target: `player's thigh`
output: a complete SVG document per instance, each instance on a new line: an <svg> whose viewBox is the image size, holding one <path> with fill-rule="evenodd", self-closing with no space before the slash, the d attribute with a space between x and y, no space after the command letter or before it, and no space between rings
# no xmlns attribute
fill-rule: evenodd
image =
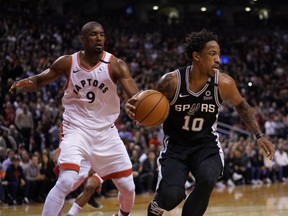
<svg viewBox="0 0 288 216"><path fill-rule="evenodd" d="M59 164L73 164L79 166L85 155L83 152L85 152L86 140L83 134L79 128L75 128L72 126L66 123L65 125L63 122L63 136L61 142L59 146L60 150L60 154L58 160Z"/></svg>
<svg viewBox="0 0 288 216"><path fill-rule="evenodd" d="M112 173L118 173L126 170L130 170L132 167L131 161L128 154L124 144L120 137L119 136L117 129L116 131L112 132L107 135L107 139L102 141L100 145L94 145L92 149L92 151L89 156L92 168L98 173L100 177L106 176Z"/></svg>
<svg viewBox="0 0 288 216"><path fill-rule="evenodd" d="M189 172L189 168L188 167L184 162L171 157L172 158L160 159L159 162L160 166L159 167L158 181L157 185L158 187L161 182L161 181L165 181L167 185L179 186L184 188Z"/></svg>

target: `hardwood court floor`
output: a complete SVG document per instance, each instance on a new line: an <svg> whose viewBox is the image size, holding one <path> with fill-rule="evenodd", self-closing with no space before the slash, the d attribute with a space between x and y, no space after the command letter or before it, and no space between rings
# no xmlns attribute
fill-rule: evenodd
<svg viewBox="0 0 288 216"><path fill-rule="evenodd" d="M269 185L255 186L237 186L234 188L214 189L210 201L209 207L204 216L288 216L288 182L285 183L277 183ZM41 215L42 204L12 206L0 205L0 216L34 216ZM93 210L87 206L85 206L79 216L110 216L115 213L116 213L118 205L116 197L111 198L101 199L97 200L103 204L103 208L97 211ZM135 204L131 216L145 216L147 206L153 195L151 194L145 194L136 196ZM177 208L169 212L165 212L163 216L180 216L183 203L181 203ZM71 205L70 203L66 203L64 210L65 213Z"/></svg>

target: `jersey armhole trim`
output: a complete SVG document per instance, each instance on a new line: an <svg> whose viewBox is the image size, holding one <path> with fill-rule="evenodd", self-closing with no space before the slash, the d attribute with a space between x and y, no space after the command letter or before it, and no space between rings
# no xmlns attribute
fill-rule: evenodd
<svg viewBox="0 0 288 216"><path fill-rule="evenodd" d="M180 91L181 83L181 77L179 69L175 70L177 78L177 86L174 97L173 98L171 102L170 101L170 105L173 105L176 101L178 97Z"/></svg>
<svg viewBox="0 0 288 216"><path fill-rule="evenodd" d="M108 62L109 60L110 64L108 64L108 73L110 78L113 82L115 85L117 83L117 79L116 81L113 77L111 66L111 61L113 57L112 53L111 56L110 55Z"/></svg>
<svg viewBox="0 0 288 216"><path fill-rule="evenodd" d="M217 72L215 76L215 84L214 89L215 101L218 107L218 109L221 105L220 99L221 99L220 93L219 90L219 72Z"/></svg>
<svg viewBox="0 0 288 216"><path fill-rule="evenodd" d="M68 86L70 79L72 67L72 56L70 55L69 59L70 65L67 76L66 85L65 83L64 89L65 91L68 87Z"/></svg>

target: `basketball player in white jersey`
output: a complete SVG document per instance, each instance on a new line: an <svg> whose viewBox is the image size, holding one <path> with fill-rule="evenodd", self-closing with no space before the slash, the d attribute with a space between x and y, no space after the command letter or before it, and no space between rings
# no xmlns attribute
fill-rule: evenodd
<svg viewBox="0 0 288 216"><path fill-rule="evenodd" d="M61 151L58 160L60 170L58 179L55 186L51 190L46 198L42 213L43 216L54 216L60 213L66 197L72 189L80 169L80 164L82 160L88 160L92 168L103 180L112 179L118 190L118 199L120 204L119 211L114 215L123 216L129 215L134 204L135 194L135 187L132 175L132 166L127 152L123 143L118 134L118 131L114 124L120 112L120 103L117 91L117 84L120 84L129 98L136 94L138 90L137 86L131 75L126 63L104 50L105 34L102 26L97 22L93 21L85 24L81 30L81 39L85 49L71 55L64 55L59 58L46 70L40 74L32 76L14 83L10 88L10 92L17 88L28 91L35 91L64 75L67 79L64 95L62 99L62 103L65 110L63 114L63 137L60 145Z"/></svg>

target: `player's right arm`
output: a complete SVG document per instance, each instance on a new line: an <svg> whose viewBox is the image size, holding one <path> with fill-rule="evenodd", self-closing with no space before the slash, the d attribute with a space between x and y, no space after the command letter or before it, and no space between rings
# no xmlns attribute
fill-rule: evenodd
<svg viewBox="0 0 288 216"><path fill-rule="evenodd" d="M37 75L33 76L14 82L9 91L12 94L15 89L20 88L26 91L33 92L31 91L36 91L46 85L57 79L61 76L64 75L68 78L69 71L71 64L71 56L65 55L66 56L59 57L56 61L52 63L51 67L47 69L41 73Z"/></svg>
<svg viewBox="0 0 288 216"><path fill-rule="evenodd" d="M168 100L172 100L175 94L177 86L177 75L175 71L167 73L161 77L157 83L156 88L156 90L160 92L166 96Z"/></svg>

